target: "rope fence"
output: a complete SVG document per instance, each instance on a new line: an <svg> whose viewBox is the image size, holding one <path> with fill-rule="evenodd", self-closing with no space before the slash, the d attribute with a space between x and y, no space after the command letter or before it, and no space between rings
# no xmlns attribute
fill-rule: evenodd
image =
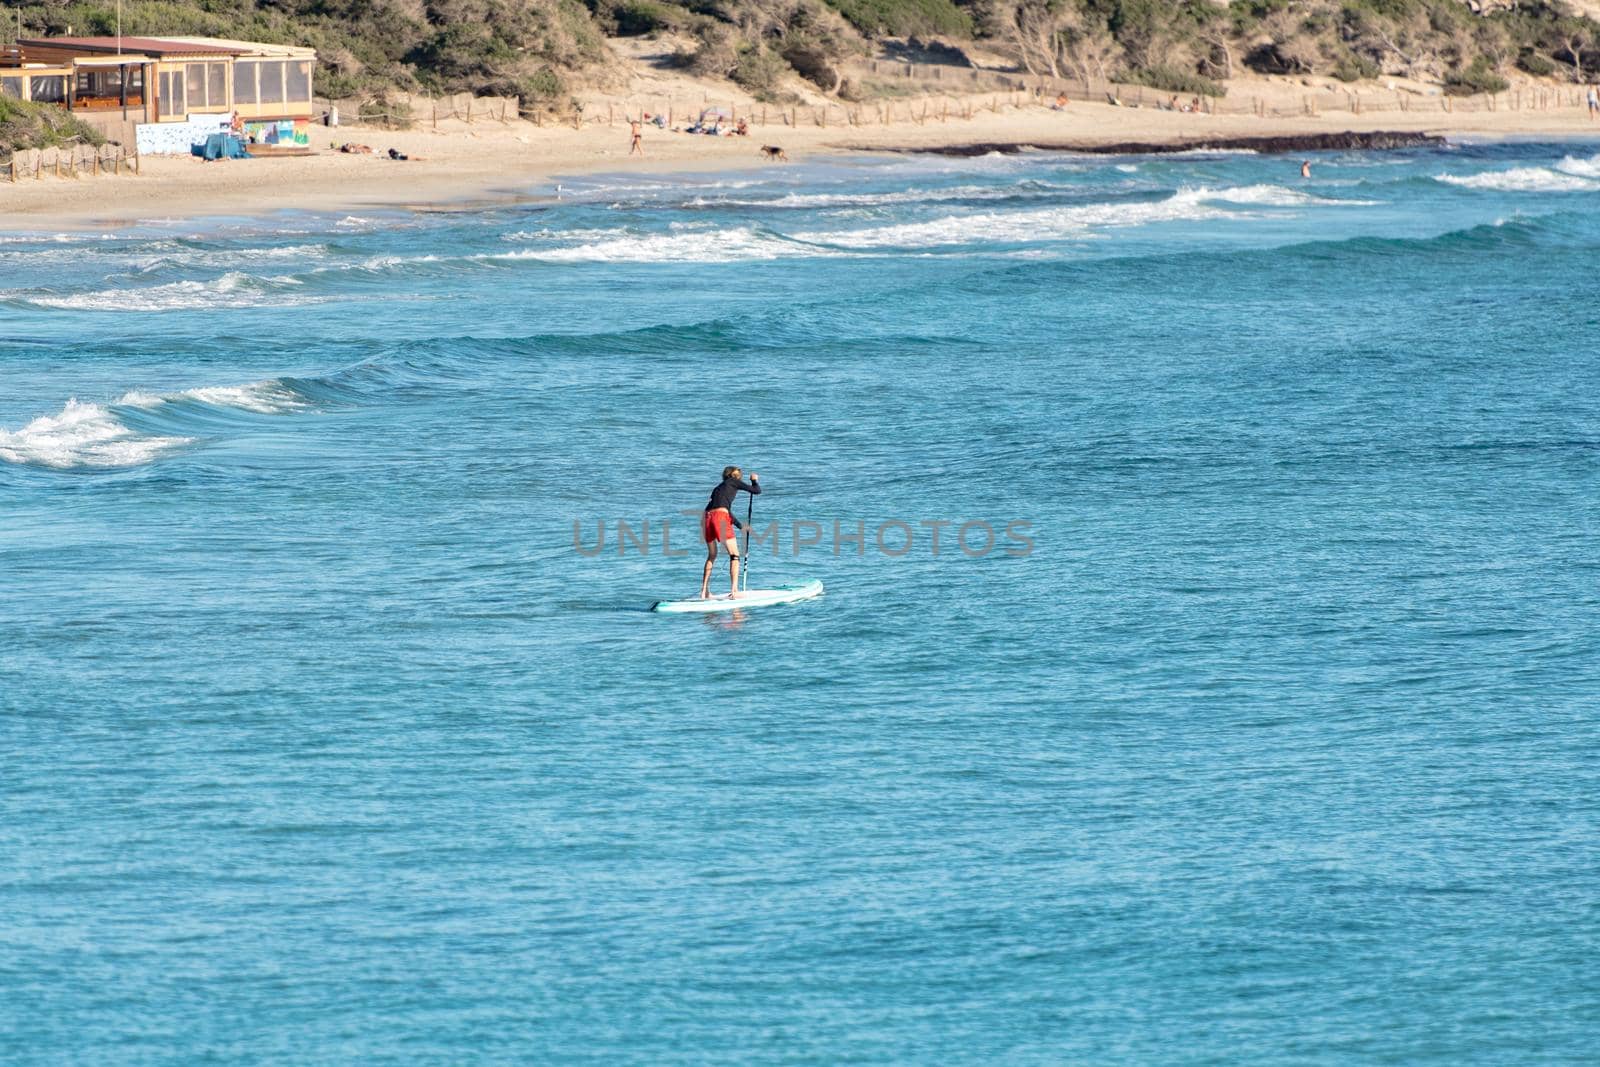
<svg viewBox="0 0 1600 1067"><path fill-rule="evenodd" d="M1543 111L1585 107L1585 89L1580 86L1536 86L1511 89L1501 93L1452 96L1442 93L1425 94L1396 89L1322 89L1304 93L1290 105L1238 90L1217 98L1111 81L1075 79L873 59L850 68L858 80L870 75L889 79L885 87L892 87L896 82L923 85L930 82L941 86L1028 93L1048 99L1064 94L1069 100L1116 103L1133 107L1162 107L1176 97L1182 105L1198 100L1200 113L1286 117L1338 112L1357 114L1373 112L1462 113L1506 111Z"/></svg>
<svg viewBox="0 0 1600 1067"><path fill-rule="evenodd" d="M1270 98L1238 92L1222 97L1199 96L1110 81L1089 81L874 60L852 67L853 74L893 78L917 92L858 102L829 101L815 104L768 104L714 99L707 93L697 100L674 97L629 97L557 107L545 102L506 97L391 95L380 98L318 99L314 105L319 115L336 108L343 121L392 129L433 128L446 121L507 124L520 119L541 127L614 126L647 116L660 118L668 128L684 125L714 111L719 119L734 124L743 119L749 127L847 127L970 120L983 113L1046 106L1057 98L1137 108L1170 109L1173 105L1205 115L1253 115L1259 117L1317 116L1326 113L1460 113L1581 109L1585 106L1583 87L1540 86L1469 96L1412 93L1401 90L1315 90L1290 98Z"/></svg>

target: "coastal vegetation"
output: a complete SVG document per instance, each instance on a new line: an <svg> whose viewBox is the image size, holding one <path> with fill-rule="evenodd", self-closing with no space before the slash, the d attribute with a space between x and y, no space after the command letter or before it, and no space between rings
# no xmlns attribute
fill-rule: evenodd
<svg viewBox="0 0 1600 1067"><path fill-rule="evenodd" d="M96 130L58 106L18 100L0 95L0 151L9 152L21 149L58 147L79 143L98 145L104 143L104 137Z"/></svg>
<svg viewBox="0 0 1600 1067"><path fill-rule="evenodd" d="M871 89L850 78L850 63L892 44L904 53L942 63L1000 65L1031 73L1087 81L1123 81L1181 93L1221 95L1241 73L1331 77L1347 82L1384 77L1414 78L1453 93L1501 92L1513 77L1585 81L1600 74L1600 23L1559 0L903 0L124 0L121 27L126 35L205 35L312 45L319 53L318 89L333 97L399 90L517 96L534 105L562 101L578 86L615 84L620 74L606 37L652 35L670 39L673 60L691 73L728 77L758 97L780 97L797 77L822 93L853 97ZM5 6L2 35L111 34L117 25L114 0L43 0Z"/></svg>

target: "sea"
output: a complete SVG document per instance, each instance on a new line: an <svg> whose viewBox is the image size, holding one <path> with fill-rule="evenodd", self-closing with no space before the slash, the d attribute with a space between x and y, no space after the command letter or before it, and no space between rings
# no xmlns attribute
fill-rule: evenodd
<svg viewBox="0 0 1600 1067"><path fill-rule="evenodd" d="M531 185L511 199L450 210L153 218L110 230L0 231L0 1060L7 1064L1485 1064L1594 1062L1600 1017L1600 141L1467 143L1304 157L1230 152L851 156L711 174L610 173ZM815 600L693 617L652 613L655 601L697 596L705 554L698 514L728 464L760 476L761 495L738 497L751 590L823 581Z"/></svg>

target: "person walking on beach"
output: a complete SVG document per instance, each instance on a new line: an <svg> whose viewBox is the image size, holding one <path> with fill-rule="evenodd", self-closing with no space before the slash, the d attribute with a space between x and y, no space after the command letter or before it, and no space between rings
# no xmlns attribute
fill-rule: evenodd
<svg viewBox="0 0 1600 1067"><path fill-rule="evenodd" d="M702 530L707 549L707 557L704 564L700 599L708 599L711 576L719 544L724 546L730 559L731 596L738 596L741 559L739 552L736 531L742 527L731 511L738 491L743 490L753 495L759 495L762 491L756 474L752 472L748 484L742 480L743 473L738 466L727 466L722 473L722 481L713 489L703 515Z"/></svg>
<svg viewBox="0 0 1600 1067"><path fill-rule="evenodd" d="M629 156L636 154L643 156L641 123L637 120L630 121L631 133L631 142Z"/></svg>
<svg viewBox="0 0 1600 1067"><path fill-rule="evenodd" d="M1600 113L1600 92L1593 83L1588 87L1586 96L1589 119L1593 122Z"/></svg>

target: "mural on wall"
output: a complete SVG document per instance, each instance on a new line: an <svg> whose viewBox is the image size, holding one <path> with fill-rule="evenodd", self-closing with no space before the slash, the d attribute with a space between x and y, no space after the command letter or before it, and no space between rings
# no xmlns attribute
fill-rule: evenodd
<svg viewBox="0 0 1600 1067"><path fill-rule="evenodd" d="M310 124L307 118L270 121L246 121L243 125L244 138L250 143L276 145L308 146L310 142Z"/></svg>
<svg viewBox="0 0 1600 1067"><path fill-rule="evenodd" d="M180 123L146 123L136 125L136 143L139 154L167 154L188 155L192 144L204 143L209 136L218 132L226 132L230 126L229 115L198 115Z"/></svg>

